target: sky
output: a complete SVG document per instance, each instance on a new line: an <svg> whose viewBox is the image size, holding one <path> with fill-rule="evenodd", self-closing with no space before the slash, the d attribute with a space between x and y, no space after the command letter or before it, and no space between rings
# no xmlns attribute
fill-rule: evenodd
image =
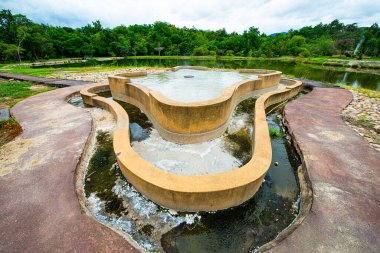
<svg viewBox="0 0 380 253"><path fill-rule="evenodd" d="M343 24L356 23L360 26L369 26L376 22L380 25L380 0L316 0L312 1L306 0L211 0L101 0L0 0L0 9L10 9L13 14L20 13L25 15L34 22L43 23L59 26L79 27L89 24L93 21L100 20L103 26L112 28L118 25L151 24L157 21L165 21L180 27L195 27L199 29L214 30L225 28L229 32L234 31L240 33L252 26L258 27L260 31L269 34L286 31L320 23L328 23L335 19L339 19Z"/></svg>

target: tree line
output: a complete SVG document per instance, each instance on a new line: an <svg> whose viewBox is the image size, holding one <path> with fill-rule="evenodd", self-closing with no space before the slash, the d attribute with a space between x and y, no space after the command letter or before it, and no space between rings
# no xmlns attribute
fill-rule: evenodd
<svg viewBox="0 0 380 253"><path fill-rule="evenodd" d="M319 24L315 26L306 26L300 29L269 35L260 32L258 28L252 26L241 34L234 32L229 33L224 29L213 31L186 27L180 28L168 23L158 21L153 24L135 25L126 26L120 25L113 28L104 28L100 22L96 21L80 28L62 27L36 23L28 19L25 15L13 14L8 10L0 10L0 61L9 61L25 59L32 61L44 59L73 57L77 58L111 56L132 56L155 55L180 56L204 56L208 55L262 57L298 56L307 57L313 56L350 55L376 57L380 56L380 27L375 23L369 27L358 27L356 23L345 25L337 19L328 24Z"/></svg>

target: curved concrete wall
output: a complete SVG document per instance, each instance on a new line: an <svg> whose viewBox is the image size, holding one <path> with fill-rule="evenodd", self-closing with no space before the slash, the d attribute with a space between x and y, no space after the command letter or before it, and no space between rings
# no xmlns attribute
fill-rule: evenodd
<svg viewBox="0 0 380 253"><path fill-rule="evenodd" d="M163 138L174 142L183 143L193 143L200 142L212 139L220 135L226 130L229 119L234 108L242 99L275 89L279 83L281 75L280 71L256 70L242 70L239 72L258 74L259 79L242 81L226 88L219 97L205 101L188 103L178 102L170 99L157 91L153 91L143 86L131 83L129 78L134 74L129 72L127 78L125 74L108 77L112 95L114 99L130 103L142 109L147 115ZM189 69L206 70L209 68L198 66L178 66L171 69L174 71L181 69ZM143 75L139 71L137 75Z"/></svg>
<svg viewBox="0 0 380 253"><path fill-rule="evenodd" d="M255 104L253 150L252 159L244 166L225 172L213 174L188 176L172 174L157 168L153 165L146 161L131 148L129 132L129 121L127 113L117 102L98 96L89 91L96 91L96 89L103 89L106 85L100 85L82 90L81 92L83 99L91 105L100 106L110 111L117 118L117 128L114 132L114 150L123 175L143 194L153 201L165 207L177 210L192 211L207 211L224 209L241 204L250 198L257 192L270 165L272 158L272 153L268 126L266 121L265 108L295 96L302 90L302 82L294 80L286 79L281 82L289 85L286 89L269 92L259 97Z"/></svg>

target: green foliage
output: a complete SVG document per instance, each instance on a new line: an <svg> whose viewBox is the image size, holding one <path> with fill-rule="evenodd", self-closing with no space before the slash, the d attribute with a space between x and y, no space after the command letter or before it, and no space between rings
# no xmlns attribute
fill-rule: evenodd
<svg viewBox="0 0 380 253"><path fill-rule="evenodd" d="M271 35L261 34L257 27L250 27L241 34L235 32L229 33L224 29L214 31L191 28L180 28L165 22L157 22L150 24L125 26L121 25L114 28L104 28L100 22L96 21L83 27L74 29L69 27L58 27L34 23L23 15L13 14L8 10L0 10L0 61L12 61L18 58L17 49L20 49L21 58L31 61L54 58L78 58L95 56L99 57L106 56L146 56L157 55L157 44L164 48L159 55L172 56L205 56L209 55L228 56L266 57L297 56L305 57L314 56L330 56L334 54L352 54L359 41L364 37L364 41L357 55L380 56L380 29L376 23L369 27L358 27L355 23L346 25L335 20L328 24L319 24L313 27L307 26L300 29Z"/></svg>
<svg viewBox="0 0 380 253"><path fill-rule="evenodd" d="M0 127L4 126L5 125L9 125L14 126L18 125L18 122L13 118L11 118L7 120L0 120Z"/></svg>
<svg viewBox="0 0 380 253"><path fill-rule="evenodd" d="M30 96L40 93L48 91L54 89L49 87L40 89L30 89L34 83L30 82L8 81L0 83L0 103L4 103L11 107L12 106L13 106L18 102Z"/></svg>
<svg viewBox="0 0 380 253"><path fill-rule="evenodd" d="M366 95L370 98L376 98L380 99L380 91L375 90L371 90L359 87L355 87L347 85L339 84L340 87L350 90L356 91L360 93L362 93Z"/></svg>
<svg viewBox="0 0 380 253"><path fill-rule="evenodd" d="M317 40L316 40L314 45L312 47L312 51L313 51L315 55L324 56L330 56L334 54L335 48L334 41L330 39L322 38Z"/></svg>
<svg viewBox="0 0 380 253"><path fill-rule="evenodd" d="M274 127L270 127L269 130L270 136L275 137L283 137L284 135L284 133L283 133L276 128Z"/></svg>
<svg viewBox="0 0 380 253"><path fill-rule="evenodd" d="M17 58L17 46L13 44L10 44L4 43L0 41L0 59L2 59L6 61L16 60ZM24 52L24 49L21 49L21 52Z"/></svg>

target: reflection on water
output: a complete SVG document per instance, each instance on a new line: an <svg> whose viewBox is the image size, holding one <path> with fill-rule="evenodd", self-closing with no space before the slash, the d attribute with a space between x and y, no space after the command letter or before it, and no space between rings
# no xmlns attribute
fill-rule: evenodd
<svg viewBox="0 0 380 253"><path fill-rule="evenodd" d="M148 66L155 67L172 67L182 65L205 66L209 67L233 69L246 68L271 69L282 71L284 74L293 76L299 78L304 78L327 83L335 84L340 83L375 90L380 90L380 74L347 72L344 68L329 68L320 66L303 64L294 62L285 62L278 60L260 60L256 59L240 60L194 60L172 59L124 59L116 61L102 62L101 65L146 67ZM72 66L83 66L97 65L101 64L93 60L86 63L72 64Z"/></svg>
<svg viewBox="0 0 380 253"><path fill-rule="evenodd" d="M365 73L347 72L344 68L324 67L317 65L305 64L293 62L286 62L279 60L262 60L258 59L238 60L193 60L171 59L122 59L124 60L110 61L100 63L96 61L90 61L83 63L68 64L67 66L71 66L76 67L101 65L110 66L124 66L147 67L173 67L182 65L187 66L205 66L211 68L242 69L240 68L272 69L281 71L286 75L318 81L326 83L337 84L339 83L374 90L380 90L380 71L376 70L378 74L370 73Z"/></svg>

